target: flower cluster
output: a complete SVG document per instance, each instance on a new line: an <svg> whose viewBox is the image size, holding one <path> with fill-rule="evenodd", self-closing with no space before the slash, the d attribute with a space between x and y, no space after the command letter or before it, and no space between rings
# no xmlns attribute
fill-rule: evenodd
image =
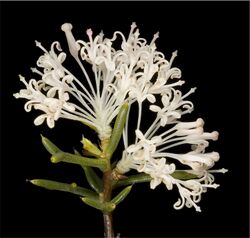
<svg viewBox="0 0 250 238"><path fill-rule="evenodd" d="M175 186L178 188L181 198L175 203L174 208L179 209L185 205L201 211L197 204L201 198L201 194L206 191L208 187L215 188L219 186L214 183L213 173L219 172L224 173L226 169L216 170L211 170L215 162L219 160L219 154L215 152L205 152L210 140L217 140L218 132L207 133L203 131L204 121L200 118L193 122L180 122L183 115L192 112L194 104L186 99L190 94L194 92L195 88L184 94L178 89L183 83L180 69L171 66L178 52L173 52L171 59L167 60L162 52L157 51L155 42L160 34L156 33L150 43L141 37L135 23L131 24L131 29L127 39L120 31L114 32L112 38L105 38L102 32L94 37L91 28L86 31L88 41L76 40L72 33L72 24L66 23L61 26L67 38L70 53L74 58L83 72L85 80L79 80L67 69L63 65L67 55L61 49L59 42L54 42L48 52L39 42L35 43L44 53L38 60L37 65L40 69L32 68L33 72L37 74L38 80L32 79L27 83L23 76L19 76L26 88L15 94L15 98L24 98L28 100L25 105L25 110L29 111L33 108L43 112L34 121L35 125L40 125L46 120L49 127L53 128L57 119L62 118L79 121L87 125L96 131L101 140L109 139L112 131L111 124L118 114L123 103L127 102L130 108L136 103L138 110L138 119L136 123L136 130L131 133L129 129L129 113L123 133L124 150L122 156L115 169L117 173L124 174L132 169L151 175L150 187L153 189L161 183L165 184L169 191ZM149 104L149 110L155 114L155 119L143 134L141 123L143 115L145 99ZM171 175L178 170L178 166L186 166L185 172L192 174L194 178L187 180L178 179ZM190 151L181 154L170 152L169 148L178 147L186 144L190 145ZM85 62L92 66L92 76L90 77L83 64ZM114 42L120 42L120 49L116 50L112 47ZM131 136L135 136L134 144L130 144L128 140Z"/></svg>

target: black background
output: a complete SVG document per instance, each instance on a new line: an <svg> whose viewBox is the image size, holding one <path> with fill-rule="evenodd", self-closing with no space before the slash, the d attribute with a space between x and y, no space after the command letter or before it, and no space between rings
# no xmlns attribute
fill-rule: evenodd
<svg viewBox="0 0 250 238"><path fill-rule="evenodd" d="M70 22L74 25L74 34L77 39L86 39L85 30L91 27L96 35L102 28L108 38L116 30L120 30L127 35L131 24L134 20L139 28L142 36L150 41L155 32L160 31L160 37L157 41L158 48L169 59L173 50L178 50L178 56L174 64L182 70L183 78L186 82L184 89L197 86L197 92L189 98L194 102L195 110L191 118L203 117L206 122L205 127L207 131L218 130L220 134L219 141L211 145L213 149L220 152L221 158L215 168L229 168L228 174L216 176L216 180L221 186L204 194L201 203L202 213L198 213L193 209L174 210L172 206L178 197L177 190L167 191L164 186L160 186L154 191L150 190L148 184L138 185L125 201L118 207L114 215L116 232L121 232L121 236L184 237L194 236L203 237L248 237L249 189L249 160L248 151L249 113L248 60L249 46L249 7L247 2L126 2L122 3L74 2L26 2L18 3L1 1L1 158L1 235L21 237L54 236L74 237L103 236L101 213L84 205L78 197L68 194L44 190L33 186L25 181L26 179L39 178L53 179L65 182L76 182L84 185L81 169L74 165L53 164L49 163L49 155L42 146L40 140L40 132L69 152L73 146L80 146L81 135L88 130L75 122L59 120L51 131L45 125L37 127L32 124L37 112L25 113L22 100L15 100L12 94L18 91L22 86L18 78L19 72L28 78L32 76L28 68L34 67L37 59L42 53L34 44L34 40L40 41L48 50L52 41L59 40L67 52L66 39L60 29L61 23Z"/></svg>

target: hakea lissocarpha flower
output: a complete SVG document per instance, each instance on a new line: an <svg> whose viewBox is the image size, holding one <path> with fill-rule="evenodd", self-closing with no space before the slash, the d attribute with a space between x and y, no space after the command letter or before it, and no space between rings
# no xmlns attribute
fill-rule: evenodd
<svg viewBox="0 0 250 238"><path fill-rule="evenodd" d="M170 60L165 59L165 55L157 50L155 42L160 34L156 33L150 43L140 36L137 26L134 22L127 38L120 31L115 32L111 38L105 38L102 32L95 37L91 29L86 30L87 40L75 40L72 31L72 25L68 23L62 25L62 29L65 33L70 53L74 58L83 72L83 79L77 79L71 71L62 65L66 58L66 53L62 52L59 42L54 42L49 52L37 41L36 45L44 52L37 62L38 68L32 68L38 80L32 79L28 82L20 75L20 79L26 88L15 94L15 98L24 98L28 100L25 105L25 110L29 111L33 108L43 112L33 121L37 125L42 124L45 120L50 128L54 127L55 123L60 117L81 122L95 130L101 140L109 139L112 131L111 124L117 116L124 102L128 103L130 109L136 103L138 110L138 117L135 131L129 130L130 117L128 113L123 135L124 149L121 160L117 164L115 170L117 174L125 174L133 169L140 173L145 173L151 176L150 187L153 189L161 183L165 184L169 191L176 185L180 194L180 199L173 205L177 210L184 206L193 207L200 212L200 208L197 204L201 198L201 194L207 191L207 188L215 188L219 186L214 183L214 173L226 173L225 169L215 170L211 169L219 158L219 154L215 152L206 152L210 140L217 140L218 132L203 132L204 121L200 118L193 122L181 122L183 115L192 112L194 104L186 99L190 94L194 92L195 88L184 94L178 89L183 83L180 69L171 66L178 52L174 51ZM141 124L146 108L155 115L155 119L150 125L146 131L142 131ZM178 179L171 175L178 171L185 171L194 177L186 180ZM189 144L191 149L183 153L178 153L178 147ZM87 72L83 64L90 64L93 72ZM112 47L114 42L120 42L119 50ZM130 145L128 138L135 135L135 141ZM150 104L149 108L144 102L146 101Z"/></svg>

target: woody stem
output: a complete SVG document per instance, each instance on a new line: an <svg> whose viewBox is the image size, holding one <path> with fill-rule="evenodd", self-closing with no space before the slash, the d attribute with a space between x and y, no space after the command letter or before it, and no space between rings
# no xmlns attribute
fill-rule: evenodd
<svg viewBox="0 0 250 238"><path fill-rule="evenodd" d="M113 171L109 170L105 172L104 171L103 180L104 187L103 194L103 200L104 202L108 202L111 200L112 188L112 183L113 179L112 176L112 172ZM107 238L114 238L115 236L114 237L113 225L112 212L105 212L103 213L104 225L104 237Z"/></svg>

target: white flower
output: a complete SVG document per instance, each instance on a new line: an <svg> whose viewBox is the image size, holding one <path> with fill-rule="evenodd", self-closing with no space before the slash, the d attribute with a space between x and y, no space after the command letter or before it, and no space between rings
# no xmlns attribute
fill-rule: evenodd
<svg viewBox="0 0 250 238"><path fill-rule="evenodd" d="M196 211L200 211L200 207L196 204L200 201L201 195L208 187L213 188L217 188L218 184L213 184L215 178L210 174L213 172L225 172L225 170L210 170L219 159L219 154L216 152L205 152L205 149L208 145L208 140L218 140L218 132L206 133L208 132L203 132L204 121L200 118L193 122L180 122L176 121L174 126L162 133L156 136L153 136L157 131L161 123L160 119L154 125L149 128L147 132L143 135L141 131L137 130L135 135L140 139L136 143L129 146L124 152L123 157L117 164L117 170L121 173L126 173L131 169L135 169L139 172L143 172L148 174L153 178L149 186L153 189L162 182L165 184L168 190L172 189L173 185L176 185L179 190L181 198L176 202L174 206L176 209L180 209L185 205L188 207L195 207ZM197 179L193 179L186 181L179 180L171 176L171 175L176 169L178 162L191 168L191 170L185 170L197 175ZM193 148L189 152L180 154L167 152L170 148L183 145L184 144L191 144ZM172 162L169 162L170 158Z"/></svg>
<svg viewBox="0 0 250 238"><path fill-rule="evenodd" d="M59 42L53 42L49 52L36 40L36 46L43 50L43 55L38 58L37 65L39 69L32 68L33 72L37 74L38 80L32 79L27 83L23 77L19 77L27 89L21 89L19 93L13 94L17 98L26 98L25 111L35 109L43 112L33 121L37 125L42 124L45 120L50 128L54 127L56 121L60 118L64 118L81 122L96 130L101 141L110 138L112 130L111 125L125 101L131 109L136 102L138 110L136 130L129 134L129 113L123 133L124 148L122 159L118 162L116 170L122 174L126 173L132 169L149 174L152 178L149 186L153 189L163 182L169 191L175 186L179 189L180 199L173 205L177 210L185 206L194 207L197 211L201 211L197 204L201 198L201 194L211 187L215 189L218 185L214 184L214 177L211 173L224 172L226 170L211 170L220 155L216 152L205 152L210 140L217 140L218 132L203 132L204 121L200 118L193 122L181 122L182 116L193 111L193 103L185 99L196 90L193 88L183 95L179 88L183 83L180 69L172 66L174 60L177 55L177 51L173 52L169 61L165 59L164 54L158 51L155 42L159 36L157 32L149 44L146 39L141 37L135 23L132 24L128 37L124 36L122 32L116 31L111 38L106 38L102 32L95 36L91 29L86 29L87 41L75 39L72 33L72 25L66 22L61 28L64 32L67 40L70 53L79 66L83 74L83 79L77 79L72 72L63 66L67 54L62 51ZM143 107L146 100L150 111L154 113L155 119L144 133L141 124L145 111ZM197 178L186 181L174 178L173 173L177 170L179 165L187 167L187 171L197 176ZM184 145L190 145L190 151L177 153L171 150ZM86 72L84 64L91 64L92 71ZM135 135L135 141L130 145L128 139ZM114 45L120 46L115 50ZM162 107L158 104L160 100Z"/></svg>
<svg viewBox="0 0 250 238"><path fill-rule="evenodd" d="M33 101L28 104L34 105L34 99L38 105L33 107L46 113L34 120L37 125L42 123L46 117L49 127L54 127L54 122L60 118L75 120L85 123L97 131L100 139L109 138L111 131L110 124L118 113L121 106L126 100L131 104L137 101L139 105L139 110L141 115L142 102L146 99L151 103L156 102L155 95L160 94L175 85L181 85L182 81L169 83L167 79L180 78L180 69L170 67L177 52L174 53L170 61L167 61L161 52L156 51L155 41L158 37L158 33L154 35L152 40L149 45L144 38L139 38L139 32L134 22L131 26L131 30L127 39L121 32L115 32L112 38L105 38L102 32L94 37L91 29L86 30L88 41L80 40L75 40L72 32L72 25L68 23L64 23L61 28L65 33L69 48L70 54L74 57L82 71L85 78L85 82L78 79L67 69L62 65L66 58L66 53L62 51L59 41L52 43L50 51L48 51L42 46L40 42L36 41L36 46L43 50L43 55L38 58L37 65L42 71L32 67L32 71L38 75L40 79L38 81L39 87L22 97ZM92 65L93 75L90 77L83 64L84 61ZM121 36L121 40L120 49L115 50L112 46L114 41L119 41L118 36ZM139 129L140 121L139 119L137 129Z"/></svg>
<svg viewBox="0 0 250 238"><path fill-rule="evenodd" d="M170 90L165 93L162 97L161 100L162 100L163 108L159 108L161 107L155 105L151 105L150 108L151 111L157 112L158 115L157 115L160 119L160 124L163 128L166 124L170 124L178 119L180 119L183 114L190 113L193 109L193 104L189 101L184 101L183 99L189 94L194 92L195 88L190 90L186 95L182 96L181 92L172 88L170 88Z"/></svg>
<svg viewBox="0 0 250 238"><path fill-rule="evenodd" d="M66 58L66 54L63 52L61 52L58 56L55 52L55 48L60 51L62 50L59 42L55 42L51 45L51 49L49 53L46 49L44 49L40 42L36 41L35 42L37 47L38 47L44 51L44 55L40 56L37 62L37 66L44 69L43 72L44 72L44 76L42 77L47 77L47 75L52 75L50 76L56 79L58 79L63 78L65 74L62 65Z"/></svg>
<svg viewBox="0 0 250 238"><path fill-rule="evenodd" d="M29 85L25 80L25 78L20 75L20 81L24 83L27 89L20 90L20 92L13 95L17 98L24 98L29 100L25 105L25 111L31 111L32 107L37 110L41 110L45 113L37 117L34 121L35 125L39 125L43 123L46 118L47 123L50 128L54 128L54 122L64 115L64 111L62 110L73 112L76 110L73 104L67 102L69 97L68 93L62 92L58 93L58 98L54 98L51 90L52 88L48 92L46 96L42 91L45 85L42 80L37 81L33 79L29 81Z"/></svg>
<svg viewBox="0 0 250 238"><path fill-rule="evenodd" d="M154 137L150 140L147 140L140 130L136 130L135 132L137 137L140 141L136 144L131 145L126 149L128 153L133 153L139 150L143 149L148 151L152 153L153 152L155 152L156 148L156 144L161 142L161 138L158 136Z"/></svg>
<svg viewBox="0 0 250 238"><path fill-rule="evenodd" d="M122 159L117 164L117 171L122 174L126 173L132 169L149 174L152 178L150 186L153 189L161 183L165 184L168 190L172 189L174 185L178 188L181 198L174 204L174 208L180 209L185 206L189 207L193 207L198 211L202 211L197 204L201 198L201 194L207 191L207 188L216 188L219 186L214 183L214 176L210 173L222 172L223 174L227 170L210 170L219 159L219 154L216 152L205 152L206 148L209 144L208 140L218 140L218 132L215 131L210 133L203 131L204 121L200 118L193 122L183 122L179 121L182 115L186 113L191 112L193 108L193 104L189 101L183 100L195 90L191 89L188 93L183 96L180 91L172 88L166 88L166 92L162 93L161 100L164 108L154 105L149 106L151 111L157 112L156 118L144 134L138 128L136 131L136 138L134 144L128 145L128 132L125 130L124 142L125 148ZM170 174L174 173L180 164L187 166L190 170L183 170L197 176L197 179L185 180L176 179ZM174 153L170 149L187 144L191 145L190 150L185 153ZM164 128L168 126L169 129L159 132L162 127Z"/></svg>

